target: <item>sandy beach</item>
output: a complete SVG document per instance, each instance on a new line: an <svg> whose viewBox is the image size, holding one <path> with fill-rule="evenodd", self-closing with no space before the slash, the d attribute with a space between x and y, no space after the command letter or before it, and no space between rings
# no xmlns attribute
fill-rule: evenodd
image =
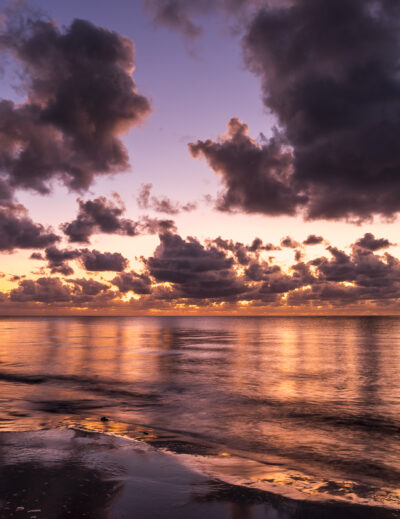
<svg viewBox="0 0 400 519"><path fill-rule="evenodd" d="M209 477L181 462L179 456L164 449L157 449L149 444L112 435L73 429L62 428L30 432L0 432L0 519L20 518L43 519L68 518L81 519L176 518L229 518L233 519L262 518L278 519L301 518L315 519L354 518L397 518L400 514L392 510L335 502L324 503L292 500L260 490L233 485Z"/></svg>

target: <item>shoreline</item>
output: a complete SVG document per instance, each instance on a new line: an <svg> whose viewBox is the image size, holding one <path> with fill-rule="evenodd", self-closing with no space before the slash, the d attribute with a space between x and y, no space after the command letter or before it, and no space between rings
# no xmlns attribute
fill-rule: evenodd
<svg viewBox="0 0 400 519"><path fill-rule="evenodd" d="M75 427L64 427L25 432L0 431L0 519L35 517L43 519L64 518L122 519L134 516L142 518L195 518L199 517L242 519L254 518L295 519L333 519L339 517L351 519L367 518L376 519L400 518L400 512L392 508L376 507L337 500L322 501L318 500L295 499L261 489L237 485L209 475L190 464L190 457L201 461L202 455L185 454L177 455L159 448L165 446L170 452L173 445L166 440L162 446L159 439L153 446L150 438L140 441L124 437L116 431L97 432ZM174 442L177 449L190 450L190 446Z"/></svg>

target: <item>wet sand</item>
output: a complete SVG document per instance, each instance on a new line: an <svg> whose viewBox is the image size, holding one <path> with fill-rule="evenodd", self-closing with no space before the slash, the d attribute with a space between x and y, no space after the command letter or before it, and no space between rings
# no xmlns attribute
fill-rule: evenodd
<svg viewBox="0 0 400 519"><path fill-rule="evenodd" d="M297 501L257 489L233 485L211 477L182 462L179 456L155 448L149 444L110 435L74 429L52 429L32 432L0 432L0 519L18 518L43 519L73 518L114 519L192 518L271 519L303 519L371 518L375 519L400 518L400 514L395 510L336 502Z"/></svg>

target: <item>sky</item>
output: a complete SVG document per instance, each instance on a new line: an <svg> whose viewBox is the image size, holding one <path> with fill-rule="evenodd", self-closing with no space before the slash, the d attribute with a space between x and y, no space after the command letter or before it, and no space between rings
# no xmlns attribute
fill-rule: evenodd
<svg viewBox="0 0 400 519"><path fill-rule="evenodd" d="M171 315L320 315L398 314L400 310L400 242L397 216L400 209L400 148L399 7L394 0L270 0L168 0L4 1L0 1L0 254L0 315Z"/></svg>

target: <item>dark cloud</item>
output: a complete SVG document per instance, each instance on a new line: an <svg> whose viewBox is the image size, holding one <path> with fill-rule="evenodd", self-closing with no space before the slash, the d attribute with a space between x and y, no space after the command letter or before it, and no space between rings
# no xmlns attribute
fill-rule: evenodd
<svg viewBox="0 0 400 519"><path fill-rule="evenodd" d="M87 271L99 272L108 270L118 272L110 283L93 280L50 277L43 276L31 281L18 276L10 278L20 284L3 299L2 304L9 302L14 304L43 303L79 307L85 306L103 308L112 303L117 309L129 304L136 310L146 311L151 308L174 310L179 305L192 305L195 309L223 303L224 308L239 309L238 301L246 301L246 312L265 306L281 309L304 306L310 309L355 307L368 309L397 304L400 298L400 261L387 253L378 252L387 245L384 238L378 239L368 233L345 250L329 245L326 249L326 254L308 261L302 249L294 249L295 261L284 269L269 258L260 253L266 247L258 237L249 245L220 238L203 243L192 237L184 238L172 232L160 233L160 243L151 257L141 259L144 268L142 273L127 271L128 261L121 254L84 249L59 249L53 246L47 248L41 258L48 261L48 267L51 271L65 276L70 274L69 261L79 260ZM128 301L121 300L121 295L131 291L142 297Z"/></svg>
<svg viewBox="0 0 400 519"><path fill-rule="evenodd" d="M200 15L205 15L217 11L230 15L235 15L243 20L243 16L249 11L258 6L265 4L267 0L144 0L144 4L153 16L155 22L163 25L180 32L185 36L189 38L197 38L203 34L203 27L194 19ZM283 0L273 0L273 3L279 1Z"/></svg>
<svg viewBox="0 0 400 519"><path fill-rule="evenodd" d="M18 281L25 278L26 277L25 275L21 276L17 275L12 275L9 277L9 281L14 282Z"/></svg>
<svg viewBox="0 0 400 519"><path fill-rule="evenodd" d="M79 208L77 217L73 221L62 224L61 228L68 237L70 242L89 243L91 235L96 233L115 234L129 236L134 236L142 234L155 234L162 231L175 229L175 223L171 220L152 218L145 216L136 221L122 217L125 212L125 207L122 201L118 195L114 193L114 200L109 200L102 196L92 200L85 201L78 199Z"/></svg>
<svg viewBox="0 0 400 519"><path fill-rule="evenodd" d="M216 298L236 298L248 289L233 269L234 260L227 257L225 253L214 246L204 246L194 238L190 237L184 241L178 234L165 233L160 235L160 244L155 251L154 255L145 261L149 274L158 282L167 282L172 284L176 290L176 297L197 299Z"/></svg>
<svg viewBox="0 0 400 519"><path fill-rule="evenodd" d="M203 32L201 27L195 24L191 17L193 7L190 7L190 3L184 0L166 0L162 1L158 0L145 0L145 4L153 13L155 21L173 29L177 29L186 36L191 38L200 36ZM204 3L204 7L207 11L211 2L208 0L201 2L193 2L197 11Z"/></svg>
<svg viewBox="0 0 400 519"><path fill-rule="evenodd" d="M51 273L59 273L66 276L73 274L74 272L67 262L78 258L81 256L81 252L79 250L63 249L59 249L53 245L52 247L48 247L45 251L45 257L48 262L48 267Z"/></svg>
<svg viewBox="0 0 400 519"><path fill-rule="evenodd" d="M272 215L302 213L307 219L324 218L333 219L344 218L358 222L377 214L390 218L400 210L400 151L397 136L400 132L400 78L398 72L400 52L400 10L397 3L385 0L338 0L332 3L321 0L296 0L260 8L247 27L243 42L246 65L261 78L266 108L275 116L280 129L278 135L258 143L248 138L246 125L235 119L230 120L228 135L218 140L199 141L189 146L193 156L203 155L215 171L221 175L224 188L218 207L222 210L238 209Z"/></svg>
<svg viewBox="0 0 400 519"><path fill-rule="evenodd" d="M153 218L146 216L140 218L140 228L142 233L153 234L168 232L172 232L176 231L176 226L174 221L169 219L165 219Z"/></svg>
<svg viewBox="0 0 400 519"><path fill-rule="evenodd" d="M101 196L95 199L85 201L78 199L79 209L76 219L68 223L63 224L62 228L64 232L68 237L70 242L76 242L89 243L91 235L95 233L120 234L130 236L134 236L139 233L139 224L129 219L121 218L125 211L125 207L119 197L115 196L113 201L107 199Z"/></svg>
<svg viewBox="0 0 400 519"><path fill-rule="evenodd" d="M113 284L118 287L118 288L121 293L125 293L129 291L133 291L134 293L142 295L145 294L150 294L151 290L151 280L147 275L143 274L139 274L133 271L129 272L124 272L116 276L111 282Z"/></svg>
<svg viewBox="0 0 400 519"><path fill-rule="evenodd" d="M14 196L14 190L6 180L0 178L0 251L11 251L15 249L44 248L57 242L61 239L54 233L52 229L32 221L26 208L21 204L17 203ZM1 173L1 157L0 159L0 175Z"/></svg>
<svg viewBox="0 0 400 519"><path fill-rule="evenodd" d="M170 215L175 215L184 212L189 212L195 210L197 206L196 202L191 202L184 204L178 202L174 202L166 196L160 197L151 196L152 184L143 184L137 198L138 206L142 209L150 209L156 212L163 213Z"/></svg>
<svg viewBox="0 0 400 519"><path fill-rule="evenodd" d="M298 263L292 267L290 272L286 273L277 265L270 265L264 262L260 264L254 263L250 267L246 272L246 276L250 279L261 282L258 286L254 299L260 299L265 302L276 302L284 305L284 301L281 299L284 294L314 283L315 278L311 272L310 267L303 263Z"/></svg>
<svg viewBox="0 0 400 519"><path fill-rule="evenodd" d="M250 258L248 253L250 248L239 242L235 242L231 240L225 240L218 236L212 243L222 250L228 251L232 252L237 262L242 265L246 265L250 262Z"/></svg>
<svg viewBox="0 0 400 519"><path fill-rule="evenodd" d="M25 280L21 281L18 287L10 292L10 300L16 302L27 302L56 303L68 303L71 299L71 291L68 285L63 284L59 278L47 278L43 277L36 280Z"/></svg>
<svg viewBox="0 0 400 519"><path fill-rule="evenodd" d="M79 297L84 298L90 298L94 296L97 296L102 293L109 290L109 286L103 283L91 279L79 278L81 279L76 279L69 281L79 288Z"/></svg>
<svg viewBox="0 0 400 519"><path fill-rule="evenodd" d="M245 275L247 280L255 282L265 280L267 276L281 272L281 268L277 265L271 265L266 262L262 260L263 261L252 261L249 266L245 270Z"/></svg>
<svg viewBox="0 0 400 519"><path fill-rule="evenodd" d="M355 274L354 264L349 255L335 247L329 246L327 249L334 259L328 259L324 257L315 259L311 261L311 264L317 267L319 275L328 281L334 281L339 282L346 281L350 282L354 280Z"/></svg>
<svg viewBox="0 0 400 519"><path fill-rule="evenodd" d="M243 209L248 212L264 212L267 206L269 214L277 215L286 214L295 214L297 205L305 199L301 196L295 194L290 186L290 179L292 175L292 164L293 158L290 150L282 146L281 137L277 134L265 143L258 143L248 136L248 127L236 118L229 120L227 134L218 141L207 140L189 144L189 150L194 157L202 155L206 158L212 168L221 175L226 189L220 197L217 206L221 210Z"/></svg>
<svg viewBox="0 0 400 519"><path fill-rule="evenodd" d="M258 254L262 251L280 250L280 247L277 247L270 243L264 244L260 238L255 238L251 244L252 245L247 245L240 242L235 242L232 240L227 240L219 237L213 240L209 240L207 243L225 251L230 251L235 259L236 262L243 266L248 265L252 259L253 255Z"/></svg>
<svg viewBox="0 0 400 519"><path fill-rule="evenodd" d="M321 293L321 305L330 304L329 293L333 299L333 305L345 300L350 304L357 304L356 295L361 293L364 301L394 300L400 296L400 262L388 254L379 256L359 247L353 247L350 254L331 246L327 248L331 258L322 257L306 262L302 251L297 248L294 263L285 271L278 265L264 260L256 253L263 247L260 239L255 244L247 245L220 238L208 241L203 245L193 238L183 239L175 234L167 233L160 237L161 243L153 256L144 261L148 275L155 283L168 283L171 289L159 296L170 301L178 301L183 298L197 304L196 300L208 301L221 300L232 303L238 300L247 300L249 304L273 304L282 307L293 305L307 304L312 300L319 304L317 295ZM157 298L157 290L153 289L153 297Z"/></svg>
<svg viewBox="0 0 400 519"><path fill-rule="evenodd" d="M281 249L281 248L270 243L263 244L262 240L259 238L255 238L252 243L251 246L247 247L250 252L255 252L263 250L268 251L282 250Z"/></svg>
<svg viewBox="0 0 400 519"><path fill-rule="evenodd" d="M8 207L12 206L15 202L14 197L14 191L7 181L4 180L0 178L0 206L4 207Z"/></svg>
<svg viewBox="0 0 400 519"><path fill-rule="evenodd" d="M92 182L95 175L113 173L127 169L129 165L127 152L119 136L141 121L150 111L149 101L138 93L131 75L134 68L134 49L131 40L82 20L74 20L69 27L60 30L54 21L27 16L22 12L6 17L6 27L0 35L0 49L11 54L21 65L24 79L23 84L27 95L24 103L17 105L9 100L0 100L0 171L8 178L10 185L33 189L42 193L49 193L51 180L57 178L72 189L79 190L86 189Z"/></svg>
<svg viewBox="0 0 400 519"><path fill-rule="evenodd" d="M281 239L280 244L282 247L291 248L295 248L299 246L299 243L289 236L285 236L287 237Z"/></svg>
<svg viewBox="0 0 400 519"><path fill-rule="evenodd" d="M388 248L392 245L388 239L382 238L378 239L371 233L365 233L363 237L357 240L355 243L356 246L372 251L376 251L382 249Z"/></svg>
<svg viewBox="0 0 400 519"><path fill-rule="evenodd" d="M348 308L353 305L359 308L364 306L365 311L371 310L375 305L379 308L385 308L388 304L397 302L400 295L400 286L397 284L389 287L373 286L344 286L346 285L330 282L315 284L303 290L290 292L287 297L287 303L291 306L297 306L306 305L311 309L316 305L324 307L332 307L341 311L344 307Z"/></svg>
<svg viewBox="0 0 400 519"><path fill-rule="evenodd" d="M119 253L103 252L105 253L100 252L96 250L89 251L88 249L82 249L80 253L81 260L84 267L87 271L111 271L120 272L124 270L128 265L128 260Z"/></svg>
<svg viewBox="0 0 400 519"><path fill-rule="evenodd" d="M202 15L210 13L216 10L221 10L227 12L238 11L243 9L247 5L254 2L254 0L144 0L144 4L153 16L155 22L180 32L185 36L189 38L196 38L203 34L203 28L194 19L196 15Z"/></svg>
<svg viewBox="0 0 400 519"><path fill-rule="evenodd" d="M311 234L303 241L303 245L315 245L320 244L324 242L324 238L321 236L316 236L318 235Z"/></svg>
<svg viewBox="0 0 400 519"><path fill-rule="evenodd" d="M21 205L12 203L5 207L0 207L0 251L11 251L14 249L37 249L44 248L57 242L59 238L52 230L32 221L28 215L26 209Z"/></svg>
<svg viewBox="0 0 400 519"><path fill-rule="evenodd" d="M400 262L391 255L387 253L382 257L377 255L366 249L354 248L351 254L347 254L335 247L329 246L328 250L332 256L331 260L324 257L312 261L309 263L316 267L316 272L320 281L339 282L348 282L360 287L366 287L383 289L392 286L398 286L400 278Z"/></svg>
<svg viewBox="0 0 400 519"><path fill-rule="evenodd" d="M400 261L387 253L380 256L365 248L353 246L349 254L335 247L330 246L326 249L330 254L329 259L323 256L305 263L301 253L287 273L283 271L280 266L268 263L262 260L252 260L245 270L246 278L255 284L256 290L250 294L253 301L259 299L266 303L278 304L282 306L317 305L357 305L361 301L379 304L386 301L396 302L400 296Z"/></svg>
<svg viewBox="0 0 400 519"><path fill-rule="evenodd" d="M63 283L58 277L42 277L35 280L22 280L16 289L11 290L9 296L10 302L23 303L66 304L76 306L91 304L100 305L110 301L114 298L114 294L109 290L109 286L93 280L81 279L72 280L67 283Z"/></svg>
<svg viewBox="0 0 400 519"><path fill-rule="evenodd" d="M140 209L148 209L150 206L150 199L152 186L151 182L147 184L143 184L137 197L137 203Z"/></svg>
<svg viewBox="0 0 400 519"><path fill-rule="evenodd" d="M400 296L400 261L386 253L382 256L375 255L370 251L354 246L350 254L331 246L327 248L332 258L321 257L304 264L300 257L297 263L292 265L288 273L284 272L278 265L270 265L264 262L253 262L246 270L246 277L257 283L258 289L256 293L252 295L254 301L259 298L265 302L272 302L285 306L297 306L305 304L324 305L357 305L361 301L379 304L388 300L397 301Z"/></svg>
<svg viewBox="0 0 400 519"><path fill-rule="evenodd" d="M171 215L176 215L183 211L185 212L189 212L196 209L197 205L194 203L189 203L182 205L172 201L167 197L165 195L164 197L158 198L153 197L152 202L152 208L154 211Z"/></svg>
<svg viewBox="0 0 400 519"><path fill-rule="evenodd" d="M276 115L294 152L294 176L291 183L296 191L305 190L309 196L307 211L310 218L367 217L375 213L390 215L400 209L400 184L398 180L400 153L396 137L400 129L400 82L398 74L399 46L399 10L394 14L394 3L383 0L339 0L331 3L320 0L297 0L293 6L260 10L252 22L244 41L247 65L262 78L266 106Z"/></svg>
<svg viewBox="0 0 400 519"><path fill-rule="evenodd" d="M51 273L57 273L68 276L74 273L73 268L69 265L69 261L79 259L83 267L88 271L109 271L122 272L128 265L128 260L119 253L101 252L97 250L81 249L62 249L52 246L45 249L45 258L36 257L33 259L45 259L48 261L47 266Z"/></svg>
<svg viewBox="0 0 400 519"><path fill-rule="evenodd" d="M299 249L295 251L295 260L296 262L300 262L304 257L304 253L300 250Z"/></svg>
<svg viewBox="0 0 400 519"><path fill-rule="evenodd" d="M250 247L250 251L254 252L260 250L262 247L263 242L262 241L260 238L256 237L253 241Z"/></svg>
<svg viewBox="0 0 400 519"><path fill-rule="evenodd" d="M41 260L43 260L44 259L42 254L38 252L34 252L30 255L30 259Z"/></svg>

